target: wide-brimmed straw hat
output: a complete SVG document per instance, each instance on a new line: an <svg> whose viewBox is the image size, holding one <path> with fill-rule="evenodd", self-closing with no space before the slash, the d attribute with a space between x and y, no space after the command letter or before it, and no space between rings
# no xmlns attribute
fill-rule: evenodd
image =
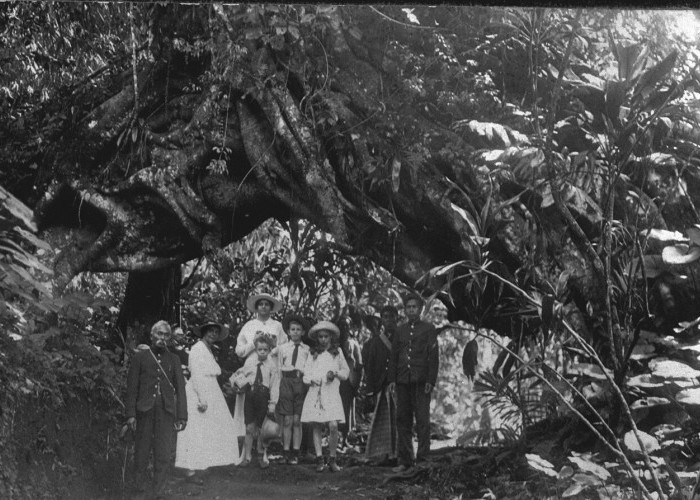
<svg viewBox="0 0 700 500"><path fill-rule="evenodd" d="M252 313L256 313L256 305L258 301L263 299L268 301L272 304L272 308L271 312L275 313L280 311L283 307L283 303L278 299L270 294L264 293L260 293L258 294L253 294L249 296L246 302L247 309Z"/></svg>
<svg viewBox="0 0 700 500"><path fill-rule="evenodd" d="M197 337L202 337L202 331L207 327L214 326L219 328L219 334L216 340L218 342L223 340L228 337L229 333L229 329L225 326L219 323L215 322L207 322L197 327L196 327L194 332Z"/></svg>
<svg viewBox="0 0 700 500"><path fill-rule="evenodd" d="M338 327L333 323L329 321L318 321L309 331L309 337L316 341L318 332L325 330L330 332L338 338L340 337L340 331Z"/></svg>

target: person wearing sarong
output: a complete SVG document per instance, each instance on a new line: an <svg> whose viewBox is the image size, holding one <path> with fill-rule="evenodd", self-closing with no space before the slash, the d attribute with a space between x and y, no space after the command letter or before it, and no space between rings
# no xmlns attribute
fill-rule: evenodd
<svg viewBox="0 0 700 500"><path fill-rule="evenodd" d="M392 338L397 327L398 311L394 306L388 305L381 309L380 315L382 323L382 328L364 344L362 356L365 363L365 377L366 397L374 399L374 409L365 451L366 458L380 464L394 461L396 457L397 434L396 421L396 407L393 395L387 390L388 384L388 370Z"/></svg>
<svg viewBox="0 0 700 500"><path fill-rule="evenodd" d="M237 356L244 361L255 352L255 338L259 335L265 334L271 336L275 341L277 346L284 344L288 339L281 323L270 316L283 308L282 302L268 293L251 294L246 301L247 309L254 314L253 318L244 324L238 336L235 351ZM245 393L237 393L234 414L234 434L238 437L246 437L246 427L244 414L245 398ZM259 442L258 451L263 452Z"/></svg>

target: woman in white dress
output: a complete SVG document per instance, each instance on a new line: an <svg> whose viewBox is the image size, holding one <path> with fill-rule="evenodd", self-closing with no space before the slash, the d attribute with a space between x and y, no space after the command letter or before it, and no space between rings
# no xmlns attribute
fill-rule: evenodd
<svg viewBox="0 0 700 500"><path fill-rule="evenodd" d="M233 420L217 380L221 370L211 351L212 344L227 337L229 330L217 323L206 323L197 330L201 340L194 344L190 351L188 367L191 375L186 385L186 393L189 419L187 428L178 435L175 466L187 469L186 481L200 484L204 481L195 472L214 466L220 466L240 463L240 456L237 439L233 432Z"/></svg>
<svg viewBox="0 0 700 500"><path fill-rule="evenodd" d="M282 324L270 316L283 308L283 303L272 295L264 293L250 295L246 302L247 309L254 314L253 318L244 324L238 336L235 351L238 356L244 361L255 351L255 338L260 334L266 334L275 339L275 345L278 346L288 341L288 337L284 331ZM244 419L244 411L245 393L239 393L236 397L234 416L234 433L236 437L246 435L246 427ZM258 446L258 452L262 447Z"/></svg>
<svg viewBox="0 0 700 500"><path fill-rule="evenodd" d="M312 354L308 357L304 370L303 381L310 386L305 399L301 416L301 423L307 422L312 424L313 432L313 439L317 460L316 472L323 472L326 468L322 454L322 428L327 423L329 427L329 456L328 469L333 472L341 470L336 461L338 438L338 423L345 423L345 417L339 389L341 380L347 380L349 376L349 367L339 346L340 331L336 325L327 321L321 321L312 327L309 332L309 337L316 341L317 345L312 348Z"/></svg>

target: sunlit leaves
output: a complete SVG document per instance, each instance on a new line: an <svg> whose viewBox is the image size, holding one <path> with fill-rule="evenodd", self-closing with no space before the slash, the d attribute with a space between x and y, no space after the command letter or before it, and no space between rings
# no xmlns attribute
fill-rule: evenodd
<svg viewBox="0 0 700 500"><path fill-rule="evenodd" d="M475 120L462 120L454 123L453 128L464 133L468 141L476 147L494 149L502 148L529 143L527 136L508 127L497 123L489 123L479 122Z"/></svg>

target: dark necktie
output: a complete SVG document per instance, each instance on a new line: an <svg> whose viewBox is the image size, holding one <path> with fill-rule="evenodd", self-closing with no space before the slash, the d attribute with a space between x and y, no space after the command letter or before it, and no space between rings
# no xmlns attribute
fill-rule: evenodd
<svg viewBox="0 0 700 500"><path fill-rule="evenodd" d="M293 352L292 359L291 363L293 367L295 367L298 356L299 344L296 344Z"/></svg>
<svg viewBox="0 0 700 500"><path fill-rule="evenodd" d="M256 376L254 381L254 385L262 385L263 381L263 377L261 368L262 362L258 362Z"/></svg>

